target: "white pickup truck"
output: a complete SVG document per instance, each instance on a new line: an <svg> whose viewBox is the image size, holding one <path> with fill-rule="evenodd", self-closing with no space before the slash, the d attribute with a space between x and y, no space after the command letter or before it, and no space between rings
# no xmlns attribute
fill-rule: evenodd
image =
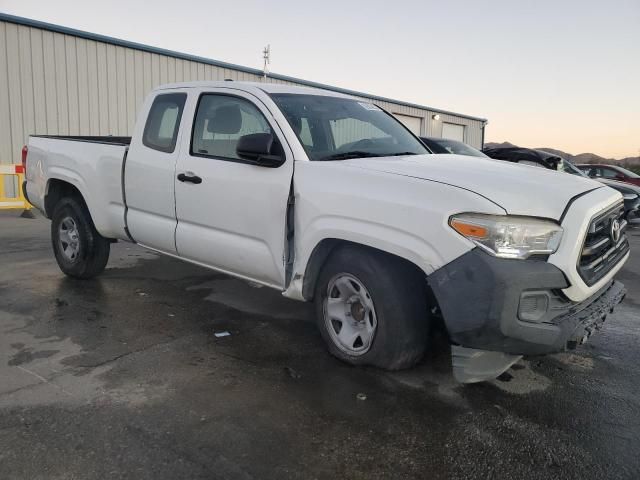
<svg viewBox="0 0 640 480"><path fill-rule="evenodd" d="M332 354L352 364L397 369L412 367L424 355L435 315L442 318L451 342L455 377L464 382L479 381L498 376L523 354L543 354L571 348L583 342L625 296L624 287L613 278L629 256L621 194L594 181L541 169L478 158L433 154L394 117L374 104L327 91L264 83L202 82L165 85L152 91L145 102L132 138L31 136L22 156L26 167L25 193L30 202L51 219L52 248L63 273L83 279L99 275L107 263L112 241L132 241L146 248L280 290L288 298L315 302L318 327Z"/></svg>

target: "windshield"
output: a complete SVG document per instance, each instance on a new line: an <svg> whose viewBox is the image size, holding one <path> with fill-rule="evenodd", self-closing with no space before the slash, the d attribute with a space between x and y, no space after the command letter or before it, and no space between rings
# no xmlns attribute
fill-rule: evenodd
<svg viewBox="0 0 640 480"><path fill-rule="evenodd" d="M272 98L287 119L311 160L320 161L340 160L355 158L425 154L429 153L425 146L418 140L396 119L371 103L345 98L316 95L284 94L271 94Z"/></svg>
<svg viewBox="0 0 640 480"><path fill-rule="evenodd" d="M480 151L460 141L436 138L430 138L431 141L439 145L449 153L476 157L489 158L489 157Z"/></svg>

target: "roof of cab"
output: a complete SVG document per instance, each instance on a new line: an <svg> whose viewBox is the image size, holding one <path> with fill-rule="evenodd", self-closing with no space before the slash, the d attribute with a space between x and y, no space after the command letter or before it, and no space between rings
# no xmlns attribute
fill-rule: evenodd
<svg viewBox="0 0 640 480"><path fill-rule="evenodd" d="M348 98L356 98L351 96L336 92L311 87L288 85L265 82L229 81L195 81L191 82L181 82L161 85L155 88L154 91L183 88L225 88L249 91L257 89L262 91L268 94L273 93L317 95L326 96Z"/></svg>

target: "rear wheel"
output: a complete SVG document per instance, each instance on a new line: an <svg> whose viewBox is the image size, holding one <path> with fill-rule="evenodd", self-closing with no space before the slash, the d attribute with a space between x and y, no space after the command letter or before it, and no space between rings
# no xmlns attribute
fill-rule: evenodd
<svg viewBox="0 0 640 480"><path fill-rule="evenodd" d="M355 365L371 365L392 370L412 367L421 359L427 348L429 329L429 315L427 306L424 276L417 269L401 260L384 254L354 246L342 247L332 254L319 276L314 297L317 325L332 354L342 360Z"/></svg>
<svg viewBox="0 0 640 480"><path fill-rule="evenodd" d="M60 200L55 207L52 217L51 230L52 244L56 260L60 268L66 275L77 278L91 278L100 274L106 266L110 252L110 242L96 231L87 208L82 201L79 201L75 198L68 197Z"/></svg>

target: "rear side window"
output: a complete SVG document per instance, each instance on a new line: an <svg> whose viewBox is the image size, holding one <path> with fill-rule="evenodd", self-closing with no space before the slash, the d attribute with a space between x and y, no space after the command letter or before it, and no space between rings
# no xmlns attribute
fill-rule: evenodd
<svg viewBox="0 0 640 480"><path fill-rule="evenodd" d="M147 119L143 135L143 144L148 147L157 150L168 153L172 153L175 149L180 122L187 94L183 93L174 93L168 94L158 95L154 100Z"/></svg>

